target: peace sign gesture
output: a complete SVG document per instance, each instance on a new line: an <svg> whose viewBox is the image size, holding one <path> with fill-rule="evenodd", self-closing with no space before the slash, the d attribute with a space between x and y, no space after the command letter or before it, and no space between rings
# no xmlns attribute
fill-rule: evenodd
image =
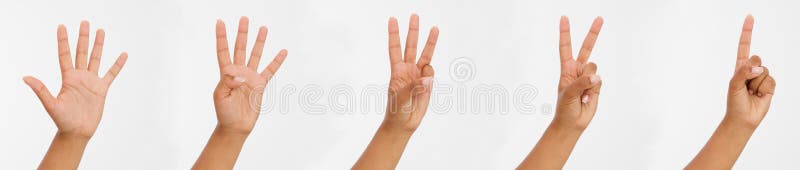
<svg viewBox="0 0 800 170"><path fill-rule="evenodd" d="M596 75L597 65L588 61L591 52L597 39L603 23L603 19L600 16L595 19L587 35L579 52L577 59L573 59L569 22L567 16L562 16L560 23L560 37L559 49L561 65L561 71L558 89L559 96L554 123L565 123L561 125L573 126L582 129L588 126L596 110L601 82L600 77Z"/></svg>
<svg viewBox="0 0 800 170"><path fill-rule="evenodd" d="M560 22L560 34L559 47L561 66L561 70L558 91L558 98L555 117L534 148L520 165L516 169L562 169L581 134L593 117L596 111L601 83L599 76L595 75L597 67L595 63L587 62L596 41L603 23L602 17L597 17L592 25L588 34L585 39L578 55L577 60L573 59L569 23L567 16L562 16Z"/></svg>

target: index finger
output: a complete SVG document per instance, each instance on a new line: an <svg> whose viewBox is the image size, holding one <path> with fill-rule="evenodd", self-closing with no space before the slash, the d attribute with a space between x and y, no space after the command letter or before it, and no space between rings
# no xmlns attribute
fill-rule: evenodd
<svg viewBox="0 0 800 170"><path fill-rule="evenodd" d="M586 64L593 48L598 37L603 24L603 18L601 17L596 17L591 27L589 32L586 37L583 43L581 50L579 51L579 55L577 61Z"/></svg>
<svg viewBox="0 0 800 170"><path fill-rule="evenodd" d="M431 60L435 50L436 44L438 40L439 31L438 27L434 26L430 31L429 35L424 48L422 52L419 60L417 63L418 68L422 69L427 65L429 64Z"/></svg>
<svg viewBox="0 0 800 170"><path fill-rule="evenodd" d="M216 44L218 60L219 67L222 68L227 65L231 64L230 57L230 53L228 47L228 42L226 34L226 30L224 22L220 19L218 19L216 25Z"/></svg>
<svg viewBox="0 0 800 170"><path fill-rule="evenodd" d="M749 55L751 40L752 33L754 22L753 16L751 15L747 15L742 30L739 43L736 66L738 69L738 67L741 63L742 62L747 61Z"/></svg>
<svg viewBox="0 0 800 170"><path fill-rule="evenodd" d="M74 68L72 63L71 54L69 47L67 31L64 25L59 25L57 31L58 50L59 60L60 66L62 73L72 69Z"/></svg>

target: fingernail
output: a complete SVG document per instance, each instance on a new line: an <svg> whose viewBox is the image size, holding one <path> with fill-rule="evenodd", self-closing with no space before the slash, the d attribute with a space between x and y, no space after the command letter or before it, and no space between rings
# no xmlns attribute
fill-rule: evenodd
<svg viewBox="0 0 800 170"><path fill-rule="evenodd" d="M760 74L765 70L761 67L753 67L751 70L752 73L755 74Z"/></svg>
<svg viewBox="0 0 800 170"><path fill-rule="evenodd" d="M757 95L758 97L762 97L763 95L764 94L759 92Z"/></svg>
<svg viewBox="0 0 800 170"><path fill-rule="evenodd" d="M423 77L422 80L422 85L428 87L431 85L433 80L432 77Z"/></svg>
<svg viewBox="0 0 800 170"><path fill-rule="evenodd" d="M588 103L589 101L589 96L588 95L584 95L581 100L582 103Z"/></svg>
<svg viewBox="0 0 800 170"><path fill-rule="evenodd" d="M601 79L599 75L593 75L590 79L591 83L593 84L597 84L600 80Z"/></svg>
<svg viewBox="0 0 800 170"><path fill-rule="evenodd" d="M754 94L754 91L752 90L748 90L749 94L752 95Z"/></svg>
<svg viewBox="0 0 800 170"><path fill-rule="evenodd" d="M247 80L245 78L239 77L234 77L234 81L239 82L244 82Z"/></svg>

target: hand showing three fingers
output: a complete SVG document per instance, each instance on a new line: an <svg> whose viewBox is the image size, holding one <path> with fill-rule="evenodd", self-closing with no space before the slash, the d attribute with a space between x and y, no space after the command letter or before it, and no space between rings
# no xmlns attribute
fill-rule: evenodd
<svg viewBox="0 0 800 170"><path fill-rule="evenodd" d="M419 125L427 109L430 97L434 72L433 68L429 64L433 55L439 31L437 27L433 27L430 31L428 39L422 52L419 61L416 61L419 31L419 15L413 14L410 18L408 35L406 40L405 51L401 51L400 39L398 25L396 18L390 18L389 25L389 52L391 68L391 77L389 85L389 95L386 116L384 120L384 125L388 128L398 130L405 132L414 132Z"/></svg>
<svg viewBox="0 0 800 170"><path fill-rule="evenodd" d="M62 74L62 86L60 91L56 97L52 95L41 81L33 77L27 76L23 80L32 88L55 123L60 134L66 134L75 135L81 137L89 138L94 134L102 116L106 95L110 85L124 65L127 58L127 53L122 53L115 63L103 77L98 77L98 71L102 52L105 33L102 29L97 30L95 41L91 53L91 58L87 61L89 38L89 23L86 21L81 22L75 64L72 63L72 57L69 49L68 38L66 29L63 25L59 25L57 32L59 55L59 61Z"/></svg>
<svg viewBox="0 0 800 170"><path fill-rule="evenodd" d="M391 67L391 77L388 91L387 110L383 121L367 148L356 163L351 169L395 169L410 138L419 126L423 117L426 113L431 94L432 82L434 73L433 69L429 64L433 55L439 32L437 27L431 28L427 41L418 61L416 59L419 29L419 15L411 14L408 33L404 53L401 46L397 18L391 17L388 24L389 38L389 55Z"/></svg>
<svg viewBox="0 0 800 170"><path fill-rule="evenodd" d="M761 65L761 58L756 55L748 58L749 54L754 20L752 16L748 15L742 29L736 63L736 69L733 77L730 82L728 95L727 112L726 117L731 118L734 120L740 121L753 128L757 127L768 111L775 88L776 83L772 76L770 76L767 68Z"/></svg>
<svg viewBox="0 0 800 170"><path fill-rule="evenodd" d="M231 63L226 33L225 24L220 20L217 21L216 29L217 41L217 52L220 71L220 81L217 86L214 93L214 100L218 121L218 127L232 132L248 134L253 128L260 112L263 92L268 82L281 65L287 55L286 49L281 50L269 65L259 74L258 68L267 34L267 28L263 26L259 27L258 35L248 62L245 64L246 47L249 23L247 16L240 19L234 50L233 63Z"/></svg>
<svg viewBox="0 0 800 170"><path fill-rule="evenodd" d="M573 59L571 44L569 22L567 16L562 16L560 24L560 41L559 48L561 63L561 73L558 88L559 93L555 117L553 123L560 126L582 129L586 128L596 112L601 81L599 76L595 75L597 69L597 65L587 61L596 41L604 21L599 16L595 19L587 35L579 52L577 60Z"/></svg>

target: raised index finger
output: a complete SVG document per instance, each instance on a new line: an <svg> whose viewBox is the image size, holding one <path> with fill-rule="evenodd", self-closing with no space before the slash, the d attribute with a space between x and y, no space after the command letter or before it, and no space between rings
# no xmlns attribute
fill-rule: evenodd
<svg viewBox="0 0 800 170"><path fill-rule="evenodd" d="M598 37L603 24L603 18L601 17L597 17L594 21L589 31L589 32L584 40L581 50L579 51L579 55L577 61L581 63L587 63L592 50Z"/></svg>
<svg viewBox="0 0 800 170"><path fill-rule="evenodd" d="M736 66L738 69L738 67L742 62L747 61L749 54L752 33L754 22L753 16L751 15L747 15L742 30L739 43Z"/></svg>
<svg viewBox="0 0 800 170"><path fill-rule="evenodd" d="M223 67L231 64L227 38L226 34L226 30L224 22L222 20L218 19L216 23L216 46L217 50L218 62L220 68L224 68Z"/></svg>
<svg viewBox="0 0 800 170"><path fill-rule="evenodd" d="M72 69L74 68L72 62L70 49L69 48L68 37L66 29L64 25L59 25L57 31L58 50L59 60L60 66L62 73Z"/></svg>

